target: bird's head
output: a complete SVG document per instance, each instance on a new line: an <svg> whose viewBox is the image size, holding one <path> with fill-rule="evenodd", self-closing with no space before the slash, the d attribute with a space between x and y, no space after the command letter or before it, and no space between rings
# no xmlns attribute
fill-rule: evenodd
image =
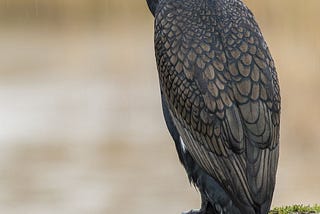
<svg viewBox="0 0 320 214"><path fill-rule="evenodd" d="M155 16L155 12L159 2L159 0L147 0L147 3L150 10L153 15L154 16Z"/></svg>

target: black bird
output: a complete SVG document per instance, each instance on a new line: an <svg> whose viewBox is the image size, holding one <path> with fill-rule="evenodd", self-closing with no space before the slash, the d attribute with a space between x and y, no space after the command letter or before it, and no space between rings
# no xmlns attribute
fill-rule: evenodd
<svg viewBox="0 0 320 214"><path fill-rule="evenodd" d="M279 151L280 97L278 80L274 62L264 39L251 11L244 4L241 0L147 0L148 6L155 18L155 52L160 83L163 112L168 129L175 143L179 158L187 173L190 180L200 191L202 200L201 209L197 211L193 210L187 213L194 214L267 214L271 204L275 183Z"/></svg>

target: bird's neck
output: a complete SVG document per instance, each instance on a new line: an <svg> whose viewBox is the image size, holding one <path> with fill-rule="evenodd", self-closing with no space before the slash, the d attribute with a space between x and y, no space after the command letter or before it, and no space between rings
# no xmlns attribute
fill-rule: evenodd
<svg viewBox="0 0 320 214"><path fill-rule="evenodd" d="M147 0L147 3L150 10L154 17L156 9L159 2L159 0Z"/></svg>

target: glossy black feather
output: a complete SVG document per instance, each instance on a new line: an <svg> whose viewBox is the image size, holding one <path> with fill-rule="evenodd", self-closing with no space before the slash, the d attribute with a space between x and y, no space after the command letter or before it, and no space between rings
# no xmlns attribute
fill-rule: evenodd
<svg viewBox="0 0 320 214"><path fill-rule="evenodd" d="M189 177L200 190L203 201L201 212L206 213L224 213L265 214L269 211L274 188L279 150L280 97L278 81L274 63L267 46L250 10L239 0L163 0L151 5L151 1L148 1L149 7L153 5L153 12L155 16L155 49L164 109L164 114L168 128L175 142L180 160L186 169ZM180 137L184 141L186 151L181 146Z"/></svg>

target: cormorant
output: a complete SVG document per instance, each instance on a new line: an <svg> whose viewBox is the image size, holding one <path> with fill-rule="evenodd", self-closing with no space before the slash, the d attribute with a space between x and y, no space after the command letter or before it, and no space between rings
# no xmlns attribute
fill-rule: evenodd
<svg viewBox="0 0 320 214"><path fill-rule="evenodd" d="M277 74L270 52L252 13L241 0L147 0L149 8L155 18L154 31L155 52L161 91L162 105L165 120L176 147L179 158L186 171L190 181L199 189L202 201L200 210L190 210L188 214L266 214L270 209L275 183L279 152L280 96Z"/></svg>

